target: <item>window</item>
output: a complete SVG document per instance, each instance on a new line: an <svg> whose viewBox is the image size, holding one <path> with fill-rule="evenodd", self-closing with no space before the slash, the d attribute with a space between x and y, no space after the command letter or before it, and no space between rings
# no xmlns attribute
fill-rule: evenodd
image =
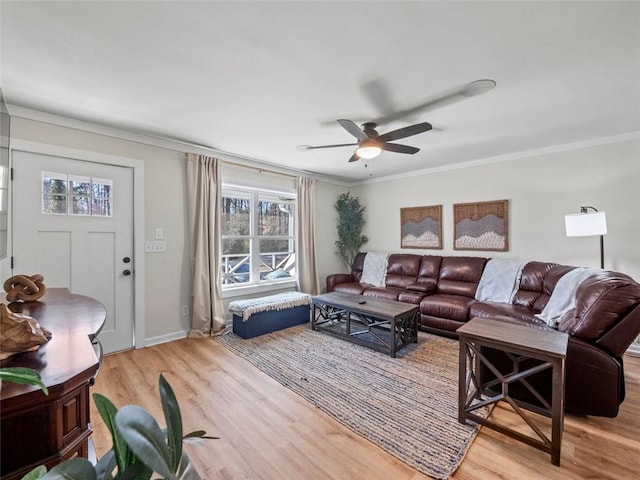
<svg viewBox="0 0 640 480"><path fill-rule="evenodd" d="M242 187L223 186L222 199L222 246L221 275L223 289L243 285L273 283L296 279L295 228L295 195Z"/></svg>
<svg viewBox="0 0 640 480"><path fill-rule="evenodd" d="M109 179L102 179L68 174L48 172L42 172L42 213L47 214L112 217L112 201L113 181Z"/></svg>

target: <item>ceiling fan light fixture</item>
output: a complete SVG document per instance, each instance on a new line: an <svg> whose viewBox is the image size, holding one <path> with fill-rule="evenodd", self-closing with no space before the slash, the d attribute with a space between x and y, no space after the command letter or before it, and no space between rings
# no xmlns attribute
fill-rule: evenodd
<svg viewBox="0 0 640 480"><path fill-rule="evenodd" d="M357 148L356 153L360 158L366 159L370 159L374 158L378 156L382 153L382 149L376 141L372 139L368 139L360 143L359 147Z"/></svg>

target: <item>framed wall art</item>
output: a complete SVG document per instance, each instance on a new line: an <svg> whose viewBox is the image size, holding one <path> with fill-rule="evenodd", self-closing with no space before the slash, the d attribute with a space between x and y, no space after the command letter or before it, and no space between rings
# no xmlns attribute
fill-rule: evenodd
<svg viewBox="0 0 640 480"><path fill-rule="evenodd" d="M508 200L498 200L494 201L456 204L453 205L454 223L454 250L473 250L508 251Z"/></svg>
<svg viewBox="0 0 640 480"><path fill-rule="evenodd" d="M442 205L433 205L431 206L410 207L400 208L401 226L401 248L442 249Z"/></svg>

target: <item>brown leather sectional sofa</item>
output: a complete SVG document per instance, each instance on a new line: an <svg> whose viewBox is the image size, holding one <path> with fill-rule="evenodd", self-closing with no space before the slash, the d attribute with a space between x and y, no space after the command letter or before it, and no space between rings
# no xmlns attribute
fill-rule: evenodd
<svg viewBox="0 0 640 480"><path fill-rule="evenodd" d="M524 266L519 284L511 303L482 302L475 300L475 294L488 258L397 254L389 255L384 287L374 287L360 282L366 253L359 253L355 260L350 274L331 274L326 279L327 292L343 292L396 300L420 305L420 327L423 331L457 338L456 330L472 317L488 317L528 324L538 328L551 328L534 316L544 309L559 279L574 268L554 263L531 261ZM566 368L565 411L575 414L615 417L625 396L622 354L640 333L640 285L627 275L609 271L602 271L582 282L576 293L576 308L561 317L558 329L569 334ZM546 370L533 378L532 382L546 395L550 394L550 378ZM511 365L500 351L485 351L507 373ZM526 401L533 401L525 388L510 392ZM482 373L485 381L492 375L485 369Z"/></svg>

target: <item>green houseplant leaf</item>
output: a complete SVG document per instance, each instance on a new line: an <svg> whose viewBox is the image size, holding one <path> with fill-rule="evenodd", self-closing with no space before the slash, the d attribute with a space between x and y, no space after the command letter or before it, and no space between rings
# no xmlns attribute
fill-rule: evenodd
<svg viewBox="0 0 640 480"><path fill-rule="evenodd" d="M179 406L173 390L162 374L159 376L159 389L163 411L167 428L167 441L170 454L170 467L173 472L177 471L182 457L183 429L181 414Z"/></svg>
<svg viewBox="0 0 640 480"><path fill-rule="evenodd" d="M95 469L98 480L109 480L113 478L111 474L116 466L116 462L115 453L113 449L111 449L99 460L95 466Z"/></svg>
<svg viewBox="0 0 640 480"><path fill-rule="evenodd" d="M135 455L148 467L159 474L164 478L173 480L177 478L170 467L171 461L171 454L161 430L156 421L146 410L136 405L128 405L121 408L116 414L115 419L118 430Z"/></svg>
<svg viewBox="0 0 640 480"><path fill-rule="evenodd" d="M199 431L194 431L184 435L183 438L184 443L195 444L199 444L204 439L218 439L221 437L215 437L206 435L206 431L198 430Z"/></svg>
<svg viewBox="0 0 640 480"><path fill-rule="evenodd" d="M96 472L92 464L87 460L83 458L73 458L56 466L45 475L42 477L42 480L97 480Z"/></svg>
<svg viewBox="0 0 640 480"><path fill-rule="evenodd" d="M93 393L93 399L100 415L111 433L113 445L112 449L114 453L116 464L120 473L124 471L128 465L133 463L134 458L127 445L117 428L115 421L115 417L118 411L114 404L106 397L98 393Z"/></svg>
<svg viewBox="0 0 640 480"><path fill-rule="evenodd" d="M35 468L22 478L22 480L38 480L42 478L47 472L47 470L45 466L42 465Z"/></svg>
<svg viewBox="0 0 640 480"><path fill-rule="evenodd" d="M113 446L94 466L85 459L77 458L65 461L48 472L45 466L38 467L25 475L22 480L59 480L150 480L154 472L167 480L202 480L182 447L183 442L219 438L207 436L205 431L199 430L183 435L183 428L179 406L173 390L162 374L160 380L160 393L167 429L163 431L153 417L143 407L128 405L118 410L109 399L98 393L93 394L94 401L99 412L111 434Z"/></svg>
<svg viewBox="0 0 640 480"><path fill-rule="evenodd" d="M34 385L39 387L43 391L45 395L48 395L48 390L45 384L41 381L41 377L39 373L33 369L21 367L7 367L5 368L0 368L0 379L8 382L20 384Z"/></svg>

